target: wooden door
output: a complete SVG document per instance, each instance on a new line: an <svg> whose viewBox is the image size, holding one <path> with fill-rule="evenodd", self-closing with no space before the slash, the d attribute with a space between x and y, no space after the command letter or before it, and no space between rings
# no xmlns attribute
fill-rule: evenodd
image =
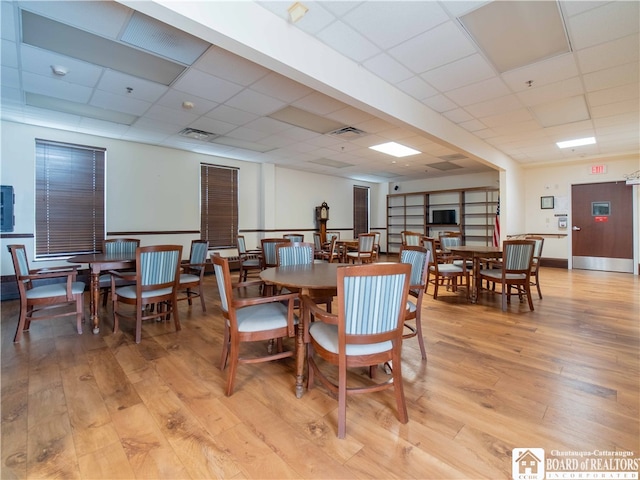
<svg viewBox="0 0 640 480"><path fill-rule="evenodd" d="M577 185L572 185L572 262L573 268L581 269L626 272L633 273L633 225L632 202L632 187L622 182Z"/></svg>

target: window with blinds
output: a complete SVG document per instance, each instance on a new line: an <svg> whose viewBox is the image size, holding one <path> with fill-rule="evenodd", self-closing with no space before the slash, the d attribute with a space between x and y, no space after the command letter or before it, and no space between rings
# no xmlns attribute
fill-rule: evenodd
<svg viewBox="0 0 640 480"><path fill-rule="evenodd" d="M102 148L68 144L36 139L35 236L36 242L36 258L49 258L101 251L105 233L104 207L105 187L105 164L106 150Z"/></svg>
<svg viewBox="0 0 640 480"><path fill-rule="evenodd" d="M235 248L238 229L238 169L205 164L201 164L201 240L207 240L211 248Z"/></svg>
<svg viewBox="0 0 640 480"><path fill-rule="evenodd" d="M354 209L353 213L354 237L355 239L361 233L369 233L369 187L354 186L353 191L353 201Z"/></svg>

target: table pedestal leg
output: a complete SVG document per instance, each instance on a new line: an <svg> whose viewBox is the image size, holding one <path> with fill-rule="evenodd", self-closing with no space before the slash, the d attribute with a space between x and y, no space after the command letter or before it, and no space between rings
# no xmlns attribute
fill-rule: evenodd
<svg viewBox="0 0 640 480"><path fill-rule="evenodd" d="M474 255L473 260L472 283L470 299L473 304L477 303L478 295L478 277L480 264L479 266L479 258Z"/></svg>
<svg viewBox="0 0 640 480"><path fill-rule="evenodd" d="M100 291L99 286L99 280L100 272L92 270L90 276L90 311L91 321L93 326L92 330L94 334L99 334L99 322L98 311Z"/></svg>

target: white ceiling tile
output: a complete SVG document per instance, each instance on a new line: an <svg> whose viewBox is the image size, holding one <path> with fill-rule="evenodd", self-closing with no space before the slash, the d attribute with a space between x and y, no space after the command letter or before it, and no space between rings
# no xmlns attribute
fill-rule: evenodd
<svg viewBox="0 0 640 480"><path fill-rule="evenodd" d="M213 133L220 135L225 135L237 127L237 126L223 121L211 118L205 116L199 118L189 125L189 127Z"/></svg>
<svg viewBox="0 0 640 480"><path fill-rule="evenodd" d="M292 105L303 110L320 115L324 115L343 109L347 105L340 101L318 92L314 92L296 101Z"/></svg>
<svg viewBox="0 0 640 480"><path fill-rule="evenodd" d="M578 76L579 72L573 54L561 55L518 69L507 72L502 75L503 80L513 91L517 92L550 84ZM528 81L533 81L533 87L528 86Z"/></svg>
<svg viewBox="0 0 640 480"><path fill-rule="evenodd" d="M343 21L352 27L382 49L388 49L444 22L450 19L437 2L413 2L378 1L364 3L344 15Z"/></svg>
<svg viewBox="0 0 640 480"><path fill-rule="evenodd" d="M600 1L594 0L583 1L567 0L563 0L559 2L561 6L567 17L571 17L579 14L591 9L599 7L607 3L612 0L604 0Z"/></svg>
<svg viewBox="0 0 640 480"><path fill-rule="evenodd" d="M497 126L491 128L500 135L508 135L517 134L534 130L540 128L538 124L535 120L530 120L532 121L528 121L511 124Z"/></svg>
<svg viewBox="0 0 640 480"><path fill-rule="evenodd" d="M248 86L268 74L269 70L241 57L234 55L227 51L213 45L195 62L194 67L201 71L231 82L241 85Z"/></svg>
<svg viewBox="0 0 640 480"><path fill-rule="evenodd" d="M576 122L589 119L590 115L583 95L557 100L545 104L541 104L531 107L536 118L543 127L548 127Z"/></svg>
<svg viewBox="0 0 640 480"><path fill-rule="evenodd" d="M453 22L448 22L432 29L389 50L389 54L414 72L419 74L472 54L476 52L472 43Z"/></svg>
<svg viewBox="0 0 640 480"><path fill-rule="evenodd" d="M470 105L465 106L465 110L475 117L479 118L502 113L521 108L524 104L514 95L505 95L507 96L500 97Z"/></svg>
<svg viewBox="0 0 640 480"><path fill-rule="evenodd" d="M447 96L456 103L461 106L471 105L483 101L504 96L510 93L509 89L505 85L500 78L495 77L447 92Z"/></svg>
<svg viewBox="0 0 640 480"><path fill-rule="evenodd" d="M568 28L571 35L573 48L578 50L636 33L640 30L640 24L638 20L640 16L640 3L636 1L613 1L570 18L568 22ZM614 24L616 28L611 28Z"/></svg>
<svg viewBox="0 0 640 480"><path fill-rule="evenodd" d="M117 138L126 133L126 132L130 127L126 125L90 118L84 117L78 122L78 131L84 133L101 136L106 134L111 135Z"/></svg>
<svg viewBox="0 0 640 480"><path fill-rule="evenodd" d="M286 104L278 99L268 96L250 89L245 89L226 102L228 106L252 113L259 115L267 115L284 107Z"/></svg>
<svg viewBox="0 0 640 480"><path fill-rule="evenodd" d="M251 89L264 94L271 96L288 103L293 102L313 92L313 90L293 80L287 78L275 72L271 72L260 79L251 85Z"/></svg>
<svg viewBox="0 0 640 480"><path fill-rule="evenodd" d="M590 110L591 114L594 119L616 115L637 112L640 110L640 102L620 101L622 102L609 103L597 106L591 106Z"/></svg>
<svg viewBox="0 0 640 480"><path fill-rule="evenodd" d="M331 6L326 2L310 2L304 1L304 5L310 8L305 16L294 25L304 31L313 35L316 34L336 19L335 15L329 11L328 6ZM279 1L279 14L288 20L289 16L287 9L293 2L285 2ZM344 2L349 4L351 8L358 4L355 2ZM342 2L334 2L337 4Z"/></svg>
<svg viewBox="0 0 640 480"><path fill-rule="evenodd" d="M637 85L639 80L639 63L630 63L591 73L584 75L584 81L585 87L588 92L629 84L633 84Z"/></svg>
<svg viewBox="0 0 640 480"><path fill-rule="evenodd" d="M489 3L489 0L458 0L452 1L442 2L445 9L450 12L452 16L457 17L461 16L486 4Z"/></svg>
<svg viewBox="0 0 640 480"><path fill-rule="evenodd" d="M337 110L326 115L327 118L340 122L346 125L349 125L357 127L358 123L370 120L376 117L370 114L357 109L353 107L347 106L347 107Z"/></svg>
<svg viewBox="0 0 640 480"><path fill-rule="evenodd" d="M379 48L377 47L363 36L351 28L341 21L335 21L318 33L318 38L335 50L357 62L361 62L368 58L371 58L379 52Z"/></svg>
<svg viewBox="0 0 640 480"><path fill-rule="evenodd" d="M107 69L96 87L100 90L149 102L156 102L168 89L168 87L126 74ZM129 88L132 90L129 94Z"/></svg>
<svg viewBox="0 0 640 480"><path fill-rule="evenodd" d="M479 120L474 119L466 122L462 122L458 125L465 129L471 132L476 132L476 133L480 130L486 129L486 125L485 125Z"/></svg>
<svg viewBox="0 0 640 480"><path fill-rule="evenodd" d="M584 93L583 85L579 77L574 78L538 87L534 87L517 93L517 96L525 105L530 106L549 102L563 98L576 96Z"/></svg>
<svg viewBox="0 0 640 480"><path fill-rule="evenodd" d="M382 53L362 63L364 67L381 78L392 84L400 82L413 76L412 72L406 68L394 59L385 53Z"/></svg>
<svg viewBox="0 0 640 480"><path fill-rule="evenodd" d="M119 95L104 91L97 90L94 93L89 104L94 106L126 113L134 115L143 115L148 110L152 103L121 95Z"/></svg>
<svg viewBox="0 0 640 480"><path fill-rule="evenodd" d="M640 95L640 91L637 84L629 84L621 86L602 90L594 92L588 93L587 98L590 106L598 106L610 103L614 103L627 100L630 101L637 101Z"/></svg>
<svg viewBox="0 0 640 480"><path fill-rule="evenodd" d="M5 87L12 88L18 90L21 88L20 73L18 69L3 66L1 72L1 79L0 84L4 90Z"/></svg>
<svg viewBox="0 0 640 480"><path fill-rule="evenodd" d="M191 68L177 80L173 86L177 90L203 98L218 103L223 103L234 95L241 91L243 87L239 85L205 73L195 68Z"/></svg>
<svg viewBox="0 0 640 480"><path fill-rule="evenodd" d="M268 117L260 117L253 121L249 122L244 125L246 128L267 134L275 134L281 132L290 128L290 125Z"/></svg>
<svg viewBox="0 0 640 480"><path fill-rule="evenodd" d="M638 34L633 34L628 36L581 50L576 53L580 69L584 73L588 73L608 68L627 63L635 63L639 61L640 57L640 40Z"/></svg>
<svg viewBox="0 0 640 480"><path fill-rule="evenodd" d="M436 95L423 100L423 103L434 110L441 113L450 110L452 110L458 107L458 105L447 97L443 95Z"/></svg>
<svg viewBox="0 0 640 480"><path fill-rule="evenodd" d="M494 128L502 125L506 125L513 123L528 121L533 119L530 111L526 108L522 108L517 110L513 110L508 112L490 116L480 118L481 122L489 128Z"/></svg>
<svg viewBox="0 0 640 480"><path fill-rule="evenodd" d="M164 122L160 120L144 117L137 120L127 131L128 134L133 134L133 132L154 132L160 134L164 138L169 135L177 134L180 129L173 123Z"/></svg>
<svg viewBox="0 0 640 480"><path fill-rule="evenodd" d="M171 89L164 94L158 101L157 104L174 109L181 110L183 102L187 101L193 103L193 108L188 112L197 115L202 115L207 113L220 104L218 103Z"/></svg>
<svg viewBox="0 0 640 480"><path fill-rule="evenodd" d="M92 92L90 88L80 85L69 83L60 78L52 78L47 76L39 75L27 72L23 72L22 76L23 88L26 92L30 92L80 103L87 103Z"/></svg>
<svg viewBox="0 0 640 480"><path fill-rule="evenodd" d="M62 79L53 73L51 66L58 65L66 68L68 72L64 77L64 81L90 87L94 87L98 81L104 70L103 68L62 55L44 50L24 44L21 44L21 59L23 71L57 79Z"/></svg>
<svg viewBox="0 0 640 480"><path fill-rule="evenodd" d="M443 115L450 120L455 123L460 123L472 120L473 118L468 112L463 109L459 108L457 109L451 110L444 113Z"/></svg>
<svg viewBox="0 0 640 480"><path fill-rule="evenodd" d="M421 77L441 92L445 92L490 78L496 76L494 69L489 64L480 54L475 54L421 74Z"/></svg>
<svg viewBox="0 0 640 480"><path fill-rule="evenodd" d="M420 101L438 94L438 91L419 77L417 75L395 85L401 90Z"/></svg>
<svg viewBox="0 0 640 480"><path fill-rule="evenodd" d="M14 11L15 13L14 3L6 1L2 1L0 4L0 38L13 41L16 37L16 31L15 27L16 25Z"/></svg>
<svg viewBox="0 0 640 480"><path fill-rule="evenodd" d="M14 68L18 68L18 56L16 43L8 40L2 39L0 43L1 53L1 65Z"/></svg>
<svg viewBox="0 0 640 480"><path fill-rule="evenodd" d="M207 117L238 126L243 125L260 117L258 115L247 112L224 105L220 105L206 114Z"/></svg>
<svg viewBox="0 0 640 480"><path fill-rule="evenodd" d="M232 138L233 138L251 142L255 142L260 140L268 135L263 132L244 127L238 127L225 135Z"/></svg>
<svg viewBox="0 0 640 480"><path fill-rule="evenodd" d="M160 105L154 105L146 112L145 117L154 120L158 120L177 125L189 124L195 121L200 116L194 114L187 110L170 108Z"/></svg>

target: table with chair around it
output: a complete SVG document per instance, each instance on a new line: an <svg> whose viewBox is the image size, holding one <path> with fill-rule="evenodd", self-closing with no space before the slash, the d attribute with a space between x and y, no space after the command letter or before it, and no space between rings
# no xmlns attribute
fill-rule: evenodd
<svg viewBox="0 0 640 480"><path fill-rule="evenodd" d="M268 268L260 272L260 277L265 283L288 288L300 289L312 298L319 298L323 299L330 295L335 296L337 289L337 269L346 264L338 263L313 263L308 265L296 265ZM303 328L299 328L296 337L296 395L299 399L303 393L305 345Z"/></svg>
<svg viewBox="0 0 640 480"><path fill-rule="evenodd" d="M472 284L470 299L472 303L477 303L479 282L480 263L480 259L498 259L502 257L502 247L475 245L465 245L463 246L451 246L450 251L454 254L473 261Z"/></svg>
<svg viewBox="0 0 640 480"><path fill-rule="evenodd" d="M102 271L131 268L135 266L136 257L134 252L133 254L129 253L104 253L82 254L69 258L66 262L77 264L88 264L90 272L90 313L92 324L92 330L94 334L99 334L99 317L98 313L100 293L99 277Z"/></svg>

